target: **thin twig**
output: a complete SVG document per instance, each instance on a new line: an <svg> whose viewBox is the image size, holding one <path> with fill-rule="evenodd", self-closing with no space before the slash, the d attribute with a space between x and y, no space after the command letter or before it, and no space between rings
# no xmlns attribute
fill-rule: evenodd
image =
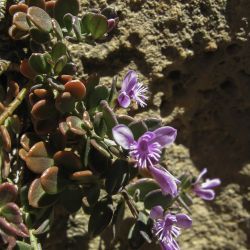
<svg viewBox="0 0 250 250"><path fill-rule="evenodd" d="M6 109L0 116L0 125L3 125L6 119L11 116L20 104L21 104L25 97L28 91L28 90L27 86L20 91L16 97L9 105Z"/></svg>
<svg viewBox="0 0 250 250"><path fill-rule="evenodd" d="M139 213L133 202L129 196L129 195L125 189L124 188L121 192L122 196L123 194L124 199L130 210L133 216L137 219L139 214Z"/></svg>

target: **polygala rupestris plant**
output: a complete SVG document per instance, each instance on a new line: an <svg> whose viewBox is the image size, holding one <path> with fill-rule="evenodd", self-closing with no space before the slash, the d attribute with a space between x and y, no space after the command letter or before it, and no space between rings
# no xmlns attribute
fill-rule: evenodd
<svg viewBox="0 0 250 250"><path fill-rule="evenodd" d="M182 229L189 229L192 224L191 214L192 194L206 200L212 200L215 196L214 188L221 184L219 179L201 181L206 169L196 178L186 173L180 176L174 176L161 161L165 146L170 148L177 136L177 129L162 123L161 119L150 117L137 119L128 115L131 109L138 112L146 107L150 94L148 87L139 80L141 76L131 68L119 83L116 76L109 85L101 85L99 76L94 73L85 79L78 77L78 69L68 47L70 43L95 45L104 42L115 34L119 19L114 8L108 6L101 10L95 9L87 10L80 15L80 4L78 0L63 0L49 1L41 0L9 1L1 1L1 13L5 14L0 20L0 30L4 37L3 48L0 53L0 210L0 249L42 249L44 236L49 236L58 211L63 209L66 215L77 212L80 208L89 215L88 230L90 238L99 235L108 227L112 227L114 231L122 221L126 205L135 219L128 235L128 241L132 249L139 249L144 242L158 242L163 249L170 250L180 249L177 240Z"/></svg>

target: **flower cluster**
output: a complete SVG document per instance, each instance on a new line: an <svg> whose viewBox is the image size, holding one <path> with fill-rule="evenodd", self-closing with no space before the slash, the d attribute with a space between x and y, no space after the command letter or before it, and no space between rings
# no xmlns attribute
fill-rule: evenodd
<svg viewBox="0 0 250 250"><path fill-rule="evenodd" d="M163 126L152 131L148 131L142 134L136 141L130 128L123 124L119 124L112 129L113 137L116 143L122 147L135 162L135 166L140 170L147 170L159 185L164 196L165 195L169 195L176 198L179 194L178 186L181 182L164 168L159 164L163 148L172 144L175 140L177 135L177 131L175 128L168 126ZM184 214L178 214L164 213L163 207L157 206L150 211L150 218L154 220L153 232L158 239L161 245L164 250L178 250L179 248L176 239L180 234L180 228L188 228L192 226L192 221L190 217ZM130 70L125 77L122 84L121 90L119 93L118 100L120 107L127 108L133 100L142 107L146 106L145 101L149 98L146 96L147 88L142 86L138 81L136 73L134 71ZM221 184L220 183L220 179L216 179L208 180L204 183L200 183L203 176L208 170L204 169L192 185L192 191L197 195L203 199L208 200L214 199L215 195L214 191L211 189Z"/></svg>

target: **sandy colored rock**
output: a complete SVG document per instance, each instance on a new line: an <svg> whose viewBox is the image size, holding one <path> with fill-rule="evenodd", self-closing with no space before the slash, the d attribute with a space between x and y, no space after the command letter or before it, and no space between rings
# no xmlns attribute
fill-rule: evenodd
<svg viewBox="0 0 250 250"><path fill-rule="evenodd" d="M112 34L106 43L101 43L94 47L89 45L72 45L73 55L77 57L83 75L98 72L102 77L102 82L109 83L114 75L118 75L120 82L128 69L134 69L138 71L141 81L150 86L151 98L147 107L138 117L150 115L161 117L166 124L170 124L178 129L178 137L175 145L167 149L164 156L164 163L173 173L178 174L187 171L198 174L204 167L208 168L210 178L217 176L222 179L222 185L214 202L204 202L198 199L194 199L193 214L194 225L192 230L186 230L180 239L180 244L183 250L189 249L200 250L243 250L250 249L250 170L249 166L250 158L250 63L250 0L163 0L155 1L137 0L82 1L82 7L103 7L109 4L116 7L120 18L119 27ZM86 232L86 218L80 214L68 225L69 249L111 249L99 238L89 242L87 234L83 235L78 232ZM123 236L127 233L123 230L115 249L129 249ZM151 246L146 246L142 249L158 249Z"/></svg>

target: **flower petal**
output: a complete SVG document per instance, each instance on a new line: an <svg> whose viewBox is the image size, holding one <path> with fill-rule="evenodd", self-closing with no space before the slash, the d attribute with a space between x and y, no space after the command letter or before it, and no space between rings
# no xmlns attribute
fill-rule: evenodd
<svg viewBox="0 0 250 250"><path fill-rule="evenodd" d="M131 70L130 69L126 75L123 81L121 90L126 92L128 94L133 88L137 83L138 79L137 81L137 75L135 71Z"/></svg>
<svg viewBox="0 0 250 250"><path fill-rule="evenodd" d="M198 176L195 182L194 181L194 185L200 182L200 181L207 172L207 170L205 167Z"/></svg>
<svg viewBox="0 0 250 250"><path fill-rule="evenodd" d="M192 225L192 220L188 215L184 214L177 214L176 217L177 221L176 225L181 228L186 229L191 227Z"/></svg>
<svg viewBox="0 0 250 250"><path fill-rule="evenodd" d="M176 196L178 192L177 187L177 183L176 185L177 180L174 176L170 174L167 170L161 167L160 168L155 166L149 166L148 168L151 174L156 181L157 181L161 188L162 192L164 195L169 194L174 197L175 196Z"/></svg>
<svg viewBox="0 0 250 250"><path fill-rule="evenodd" d="M164 211L162 207L160 206L156 206L152 208L150 212L150 215L149 215L151 219L155 219L154 220L163 218L164 214Z"/></svg>
<svg viewBox="0 0 250 250"><path fill-rule="evenodd" d="M121 107L126 108L130 105L131 101L130 97L125 93L127 92L121 92L118 97L118 102Z"/></svg>
<svg viewBox="0 0 250 250"><path fill-rule="evenodd" d="M157 137L153 140L157 142L163 147L172 143L175 141L177 134L177 130L174 128L169 126L165 126L155 130L154 132L156 136Z"/></svg>
<svg viewBox="0 0 250 250"><path fill-rule="evenodd" d="M205 200L213 200L215 197L215 193L214 191L210 189L206 189L196 188L194 191L196 194L197 195L201 198Z"/></svg>
<svg viewBox="0 0 250 250"><path fill-rule="evenodd" d="M221 183L220 179L216 178L217 179L207 179L206 182L202 183L201 186L202 189L209 189L219 186Z"/></svg>
<svg viewBox="0 0 250 250"><path fill-rule="evenodd" d="M112 129L113 137L117 144L121 146L121 147L125 149L129 149L131 144L134 142L134 138L132 133L130 129L126 126L122 124L116 126Z"/></svg>

